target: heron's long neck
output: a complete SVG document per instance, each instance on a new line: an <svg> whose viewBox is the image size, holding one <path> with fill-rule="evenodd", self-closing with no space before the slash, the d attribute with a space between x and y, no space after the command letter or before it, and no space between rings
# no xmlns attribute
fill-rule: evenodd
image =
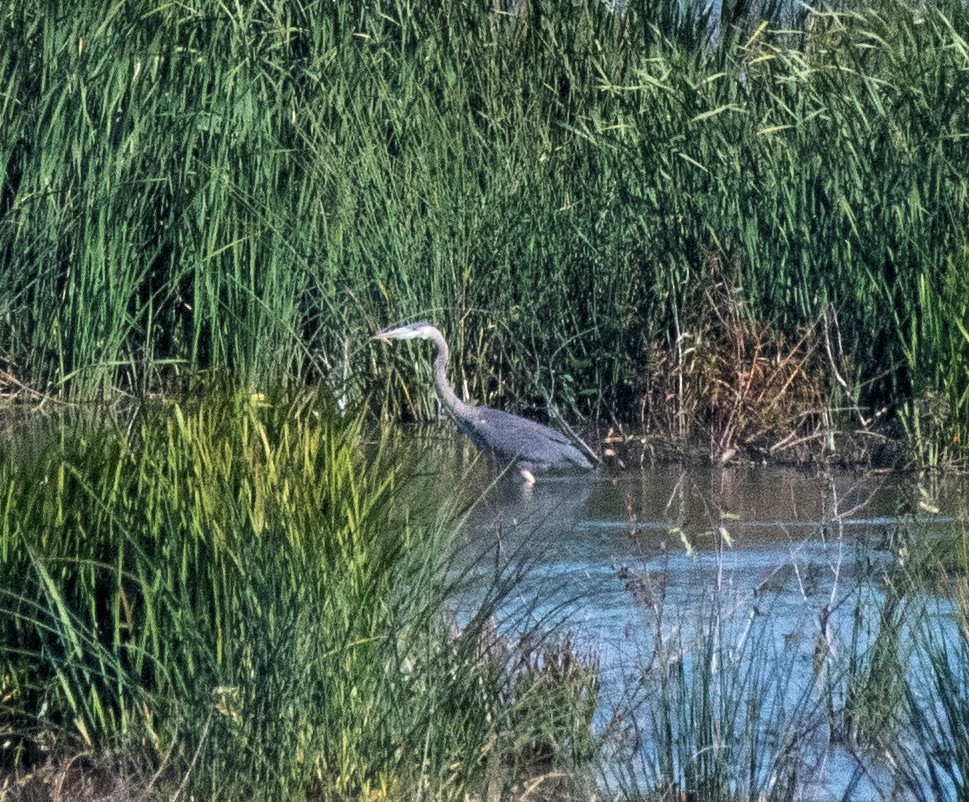
<svg viewBox="0 0 969 802"><path fill-rule="evenodd" d="M442 402L452 415L459 420L469 417L472 413L472 407L465 403L456 395L447 378L447 368L450 357L448 345L441 334L433 338L437 348L433 366L435 386L438 394Z"/></svg>

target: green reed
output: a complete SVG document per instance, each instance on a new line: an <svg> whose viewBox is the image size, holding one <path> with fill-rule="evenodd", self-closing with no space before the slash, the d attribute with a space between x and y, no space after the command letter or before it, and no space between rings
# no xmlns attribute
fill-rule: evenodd
<svg viewBox="0 0 969 802"><path fill-rule="evenodd" d="M832 576L838 573L830 600L803 598L800 614L773 599L769 581L750 594L729 581L720 586L705 569L695 566L696 613L686 614L667 597L665 572L649 570L627 576L632 606L642 606L643 627L653 635L629 676L624 698L615 707L605 735L610 763L604 767L604 788L618 799L785 800L813 794L826 798L866 798L961 799L969 789L969 627L966 570L966 531L927 537L923 528L892 533L895 560L885 574L873 566L871 544L855 543L859 566L831 564Z"/></svg>
<svg viewBox="0 0 969 802"><path fill-rule="evenodd" d="M656 653L641 668L640 686L631 697L630 708L615 719L617 727L631 729L645 742L637 755L629 756L616 774L621 799L677 798L684 796L697 800L788 799L797 794L811 757L813 735L822 725L823 715L816 701L814 681L800 687L794 658L776 645L763 622L755 621L753 612L743 629L728 619L739 612L719 609L720 599L710 598L715 611L690 624L698 628L690 635L661 636L659 630L665 625L657 619Z"/></svg>
<svg viewBox="0 0 969 802"><path fill-rule="evenodd" d="M917 623L921 634L916 673L921 681L910 681L906 689L905 703L902 712L907 728L893 751L898 774L916 800L963 798L969 791L969 699L966 693L966 683L969 679L969 646L965 625L965 599L963 595L955 624L945 631L936 623L947 618L933 615L936 611L931 610Z"/></svg>
<svg viewBox="0 0 969 802"><path fill-rule="evenodd" d="M0 312L6 324L0 352L4 372L36 390L81 396L158 388L205 367L234 372L256 387L287 377L322 377L357 398L377 388L374 354L361 347L372 330L406 317L432 317L447 331L457 356L455 376L476 398L522 408L547 405L657 425L674 418L680 435L697 434L710 412L677 395L692 342L710 338L715 285L738 292L750 329L795 341L804 327L816 327L818 352L833 355L808 381L825 392L828 406L911 411L925 394L945 397L948 417L934 447L964 454L966 419L965 339L951 324L964 312L969 17L963 3L893 0L785 16L778 7L727 3L721 17L647 2L614 14L605 3L543 4L518 17L491 3L367 4L287 3L140 8L77 1L55 7L5 3L0 12L8 44L0 56L3 191L0 195ZM717 383L698 361L686 378L701 387ZM426 416L431 397L423 393L402 402Z"/></svg>
<svg viewBox="0 0 969 802"><path fill-rule="evenodd" d="M0 463L0 705L1 765L26 767L71 750L115 751L152 766L151 776L137 780L145 791L184 788L225 798L302 798L309 795L374 798L423 792L442 798L521 775L529 769L516 763L523 734L539 731L550 751L582 734L563 703L595 685L593 674L573 671L551 676L527 649L496 638L488 627L507 581L497 577L486 599L460 630L454 625L454 582L446 580L453 528L444 517L405 510L400 474L360 433L360 417L343 418L316 395L271 399L239 393L213 393L201 401L145 408L119 426L79 421L18 437ZM540 699L559 700L552 711Z"/></svg>

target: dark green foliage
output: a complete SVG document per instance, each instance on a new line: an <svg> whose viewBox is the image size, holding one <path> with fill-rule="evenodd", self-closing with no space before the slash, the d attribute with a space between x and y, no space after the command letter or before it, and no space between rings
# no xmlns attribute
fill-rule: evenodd
<svg viewBox="0 0 969 802"><path fill-rule="evenodd" d="M375 329L409 316L432 317L447 332L457 356L456 377L476 398L526 409L553 400L572 410L657 421L672 415L658 400L676 393L672 366L703 329L711 285L736 290L753 330L769 325L790 342L820 321L838 372L823 378L831 407L898 408L927 462L964 451L969 410L966 317L969 198L969 12L963 2L890 0L786 15L775 4L726 3L719 19L675 3L524 3L516 14L490 2L353 4L294 0L278 3L165 5L5 2L0 8L5 44L0 56L0 325L0 370L35 389L79 396L154 388L205 367L232 371L258 386L290 377L322 377L363 395L375 371L360 358L360 346ZM945 402L942 429L927 431L917 405L928 396ZM409 402L426 413L427 395Z"/></svg>

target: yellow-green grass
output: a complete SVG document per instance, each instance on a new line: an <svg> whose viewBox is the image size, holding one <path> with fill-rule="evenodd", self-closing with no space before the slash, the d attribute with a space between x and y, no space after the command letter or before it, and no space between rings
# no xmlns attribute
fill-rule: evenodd
<svg viewBox="0 0 969 802"><path fill-rule="evenodd" d="M457 525L440 512L405 508L400 472L360 435L361 415L339 416L325 396L264 397L243 392L212 392L200 400L151 404L132 411L122 425L80 417L33 437L23 431L0 456L0 760L6 780L68 753L119 754L122 765L144 767L139 787L171 795L178 788L206 799L374 798L373 794L456 797L573 761L574 745L588 740L595 679L592 669L550 677L526 649L494 638L491 614L507 589L498 579L483 604L457 628L455 591L446 572ZM537 768L521 756L540 747L546 762Z"/></svg>

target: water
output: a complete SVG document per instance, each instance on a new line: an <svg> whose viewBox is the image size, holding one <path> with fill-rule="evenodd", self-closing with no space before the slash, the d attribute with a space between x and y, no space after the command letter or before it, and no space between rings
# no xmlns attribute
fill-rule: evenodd
<svg viewBox="0 0 969 802"><path fill-rule="evenodd" d="M491 485L493 473L457 443L437 441L430 478L441 498L481 499L469 510L457 572L482 593L500 572L525 567L497 615L499 630L512 637L525 632L554 632L598 667L601 685L594 728L615 744L601 774L606 788L648 791L665 772L680 770L704 750L723 749L696 722L705 720L695 705L708 692L715 709L713 731L737 742L729 759L749 768L744 784L731 786L730 793L778 792L777 768L794 732L801 753L795 797L809 799L884 799L900 794L888 764L877 753L856 743L845 717L851 677L865 675L885 607L885 586L913 551L956 532L965 486L955 481L920 485L915 477L848 473L834 474L768 467L684 468L665 466L611 475L609 471L545 478L529 489L509 478ZM954 632L949 601L927 595L910 601L910 609L930 610L948 638ZM665 767L658 724L663 700L680 711L669 726L677 745ZM466 603L473 609L477 596L471 590Z"/></svg>

